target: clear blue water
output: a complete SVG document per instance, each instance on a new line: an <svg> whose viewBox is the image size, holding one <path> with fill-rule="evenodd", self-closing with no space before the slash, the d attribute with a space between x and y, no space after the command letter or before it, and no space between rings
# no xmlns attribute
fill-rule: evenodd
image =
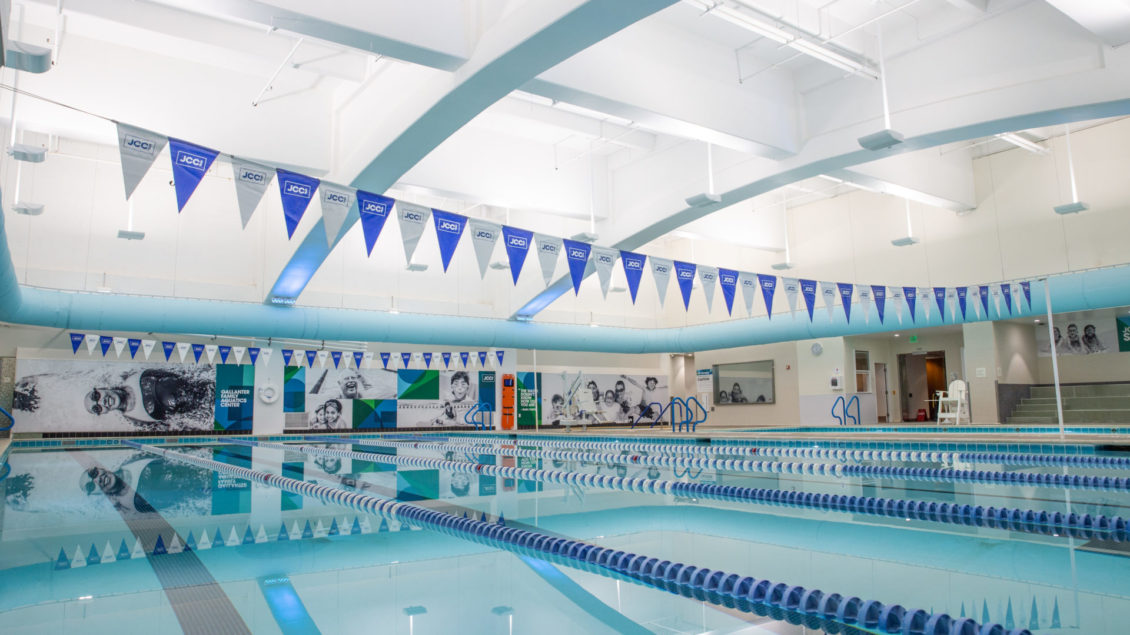
<svg viewBox="0 0 1130 635"><path fill-rule="evenodd" d="M0 630L6 633L56 632L455 633L733 632L798 633L818 631L556 563L550 564L469 540L360 513L346 507L128 448L87 448L67 451L13 451L0 530ZM1121 543L871 515L553 483L391 464L374 459L320 457L293 450L222 444L168 446L175 452L455 514L468 515L639 554L749 576L1047 633L1122 634L1130 620L1130 547ZM450 452L399 447L397 455L610 476L1130 517L1130 494L1118 491L908 480L645 467L597 461L558 461L508 454L511 447L539 450L537 440ZM978 465L977 469L1126 477L1130 470ZM872 464L937 468L942 464L866 462ZM469 444L473 437L436 438L450 444ZM332 447L367 452L374 448L338 445ZM828 463L835 461L791 458L782 461Z"/></svg>

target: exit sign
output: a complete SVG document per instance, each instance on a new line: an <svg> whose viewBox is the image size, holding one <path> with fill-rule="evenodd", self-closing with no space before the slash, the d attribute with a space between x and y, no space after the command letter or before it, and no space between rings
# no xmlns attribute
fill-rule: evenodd
<svg viewBox="0 0 1130 635"><path fill-rule="evenodd" d="M910 335L909 338L909 342L912 343L917 343L918 341L918 336L916 335Z"/></svg>

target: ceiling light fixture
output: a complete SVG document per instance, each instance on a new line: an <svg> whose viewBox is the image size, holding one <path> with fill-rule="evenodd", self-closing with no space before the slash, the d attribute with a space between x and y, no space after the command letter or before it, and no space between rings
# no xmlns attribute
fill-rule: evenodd
<svg viewBox="0 0 1130 635"><path fill-rule="evenodd" d="M1034 142L1014 132L996 134L994 138L1004 141L1022 149L1026 150L1035 154L1043 155L1049 153L1049 149Z"/></svg>
<svg viewBox="0 0 1130 635"><path fill-rule="evenodd" d="M785 261L770 265L775 270L785 270L792 269L794 265L791 261L789 245L788 217L787 212L788 210L786 202L782 201L782 220L784 232L785 254Z"/></svg>
<svg viewBox="0 0 1130 635"><path fill-rule="evenodd" d="M862 148L872 151L876 151L889 148L902 142L904 138L902 134L892 129L886 77L881 24L877 26L877 35L879 66L879 73L878 77L880 84L882 100L884 123L884 129L878 132L863 136L857 140Z"/></svg>
<svg viewBox="0 0 1130 635"><path fill-rule="evenodd" d="M1085 203L1079 200L1077 189L1070 138L1070 128L1066 125L1064 126L1066 143L1068 158L1068 165L1072 199L1073 202L1053 207L1054 211L1058 214L1062 215L1078 213L1086 210L1090 207Z"/></svg>
<svg viewBox="0 0 1130 635"><path fill-rule="evenodd" d="M912 231L910 207L910 200L904 198L905 202L907 229L907 236L895 239L891 241L892 245L902 247L916 244L919 242L919 238L914 236Z"/></svg>

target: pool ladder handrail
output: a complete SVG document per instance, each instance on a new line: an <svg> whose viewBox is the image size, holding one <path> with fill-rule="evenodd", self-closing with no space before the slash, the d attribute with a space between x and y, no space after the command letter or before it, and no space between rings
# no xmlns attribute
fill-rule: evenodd
<svg viewBox="0 0 1130 635"><path fill-rule="evenodd" d="M643 419L646 412L654 406L659 407L658 414L653 419L648 427L654 427L656 423L660 422L663 415L669 409L671 404L664 406L658 402L652 402L647 404L641 412L631 424L631 430Z"/></svg>
<svg viewBox="0 0 1130 635"><path fill-rule="evenodd" d="M839 395L833 403L831 411L831 415L836 418L841 426L847 425L848 418L852 420L856 426L860 425L860 403L858 395L853 395L847 400L844 395ZM850 414L850 409L853 402L855 406L855 415ZM838 407L842 408L842 417L837 411Z"/></svg>
<svg viewBox="0 0 1130 635"><path fill-rule="evenodd" d="M0 414L2 414L8 418L9 422L6 427L0 427L0 432L7 431L11 430L14 425L14 418L12 414L7 410L0 406Z"/></svg>
<svg viewBox="0 0 1130 635"><path fill-rule="evenodd" d="M475 426L475 430L488 430L493 422L493 410L491 406L488 402L479 402L468 411L464 416L464 423ZM485 417L476 418L476 415L485 415Z"/></svg>
<svg viewBox="0 0 1130 635"><path fill-rule="evenodd" d="M706 421L708 414L707 410L695 396L688 396L685 401L687 404L689 411L691 402L702 412L701 418L698 417L697 411L696 410L692 420L690 413L688 413L688 420L687 422L689 431L693 432L697 429L697 425Z"/></svg>

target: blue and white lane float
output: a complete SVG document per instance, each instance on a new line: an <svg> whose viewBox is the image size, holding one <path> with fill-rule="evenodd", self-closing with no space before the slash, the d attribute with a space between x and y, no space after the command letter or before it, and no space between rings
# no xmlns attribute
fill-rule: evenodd
<svg viewBox="0 0 1130 635"><path fill-rule="evenodd" d="M202 468L228 474L384 518L470 540L520 554L537 557L617 579L623 579L702 601L798 623L804 622L830 633L864 633L858 627L893 634L937 635L1031 635L1027 629L1006 630L1001 624L979 624L971 619L889 605L790 584L691 566L541 533L468 518L358 492L351 492L189 455L124 439L123 445ZM280 445L241 441L241 445L272 447ZM366 455L366 460L373 460L375 455Z"/></svg>
<svg viewBox="0 0 1130 635"><path fill-rule="evenodd" d="M703 469L741 472L814 475L838 478L853 477L884 478L940 482L971 482L1004 485L1118 491L1130 491L1130 478L1101 476L970 470L947 468L918 468L886 466L873 466L698 457L678 457L643 454L606 454L549 449L505 448L495 445L475 445L398 441L353 440L342 437L306 436L307 442L346 443L390 448L399 447L426 450L466 452L486 451L530 458L543 458L567 461L580 461L689 469Z"/></svg>
<svg viewBox="0 0 1130 635"><path fill-rule="evenodd" d="M598 442L546 439L542 437L519 439L467 436L476 439L474 445L502 445L517 444L578 449L645 452L687 457L698 456L744 456L755 455L771 458L802 458L853 461L944 462L987 463L1028 466L1068 466L1116 469L1130 469L1130 458L1086 455L1061 455L1051 454L898 450L861 450L807 447L801 448L766 447L751 445L728 445L723 440L700 445L639 442ZM447 435L452 437L465 438L461 435Z"/></svg>
<svg viewBox="0 0 1130 635"><path fill-rule="evenodd" d="M306 454L365 460L404 466L488 475L558 484L571 484L640 493L716 499L731 502L769 504L960 525L974 526L1045 535L1118 541L1127 541L1130 524L1121 517L989 507L950 503L827 494L626 477L503 466L421 457L414 457L233 439L231 443L249 446L298 451Z"/></svg>

